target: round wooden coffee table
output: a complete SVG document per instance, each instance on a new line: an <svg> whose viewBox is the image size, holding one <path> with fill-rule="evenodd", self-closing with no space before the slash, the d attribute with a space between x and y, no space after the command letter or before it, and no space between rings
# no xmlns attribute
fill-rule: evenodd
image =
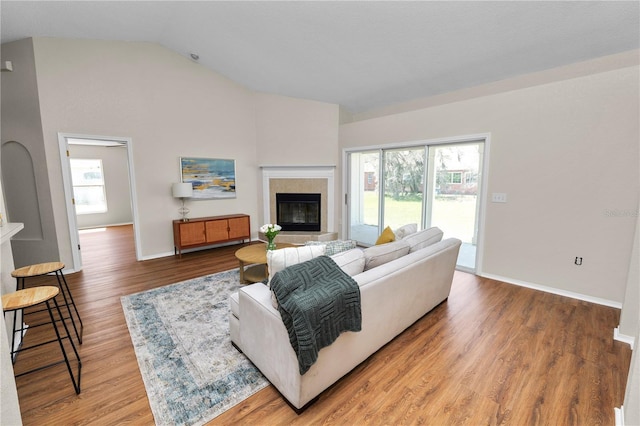
<svg viewBox="0 0 640 426"><path fill-rule="evenodd" d="M269 276L268 275L266 253L266 243L255 244L244 247L236 251L235 255L239 262L240 283L244 283L249 282L253 283L262 281ZM296 246L294 244L284 243L277 243L276 248L277 249ZM248 266L245 271L245 265L252 265Z"/></svg>

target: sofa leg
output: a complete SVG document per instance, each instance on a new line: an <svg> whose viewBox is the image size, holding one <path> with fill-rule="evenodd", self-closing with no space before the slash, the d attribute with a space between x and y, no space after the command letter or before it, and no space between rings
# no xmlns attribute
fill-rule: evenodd
<svg viewBox="0 0 640 426"><path fill-rule="evenodd" d="M295 412L298 415L302 414L305 410L315 403L319 398L320 396L318 395L310 401L300 408L298 408L292 405L287 399L283 397L283 398L287 403Z"/></svg>

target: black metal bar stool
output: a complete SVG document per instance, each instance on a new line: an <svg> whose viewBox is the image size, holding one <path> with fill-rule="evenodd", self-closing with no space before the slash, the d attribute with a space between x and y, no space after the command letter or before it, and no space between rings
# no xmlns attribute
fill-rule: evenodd
<svg viewBox="0 0 640 426"><path fill-rule="evenodd" d="M33 369L16 375L16 377L31 373L65 362L70 376L73 383L76 394L80 393L81 368L82 366L79 354L74 344L58 303L56 297L59 292L59 288L52 286L41 286L16 291L2 296L2 301L3 313L14 312L13 324L12 343L10 353L12 360L15 364L15 355L20 352L38 347L58 341L64 359L44 366L38 367ZM17 311L36 306L43 303L46 305L46 311L48 311L50 322L46 322L30 326L29 328L41 326L51 323L57 338L26 347L22 346L16 350L14 343L15 335L19 332L23 337L25 328L22 323L18 326L16 322ZM68 356L63 343L63 339L68 339L70 343L78 363L77 379L73 372ZM62 336L57 324L58 322L54 316L50 301L52 300L66 334Z"/></svg>
<svg viewBox="0 0 640 426"><path fill-rule="evenodd" d="M83 328L83 324L78 311L70 290L62 271L65 267L64 263L58 262L50 262L26 266L15 270L11 274L17 281L16 286L16 290L21 290L25 289L25 279L44 275L55 274L60 290L64 300L68 315L71 320L79 344L82 344ZM73 317L72 308L76 318Z"/></svg>

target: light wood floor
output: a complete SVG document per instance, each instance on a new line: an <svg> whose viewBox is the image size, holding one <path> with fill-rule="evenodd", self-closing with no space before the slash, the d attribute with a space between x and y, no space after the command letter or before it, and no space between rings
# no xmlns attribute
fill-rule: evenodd
<svg viewBox="0 0 640 426"><path fill-rule="evenodd" d="M612 340L613 330L618 324L619 310L505 284L463 273L456 273L450 298L423 318L321 395L318 401L298 417L271 385L215 419L209 424L424 424L437 425L462 424L565 425L614 424L614 408L622 404L630 357L629 346ZM80 349L83 366L81 395L76 396L64 366L58 366L18 378L17 385L24 425L78 425L153 424L153 418L119 300L123 295L237 267L234 253L240 245L182 255L181 261L172 257L142 262L135 261L131 226L82 235L84 271L67 276L85 325L84 342ZM15 368L26 368L41 360L43 354L20 354ZM35 330L26 336L35 339L41 331Z"/></svg>

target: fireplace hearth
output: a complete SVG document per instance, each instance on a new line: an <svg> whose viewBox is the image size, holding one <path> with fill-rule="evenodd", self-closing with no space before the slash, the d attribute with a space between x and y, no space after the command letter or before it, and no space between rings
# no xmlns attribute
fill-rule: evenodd
<svg viewBox="0 0 640 426"><path fill-rule="evenodd" d="M321 194L317 193L276 193L276 209L277 223L281 226L283 231L299 231L316 232L321 230Z"/></svg>

